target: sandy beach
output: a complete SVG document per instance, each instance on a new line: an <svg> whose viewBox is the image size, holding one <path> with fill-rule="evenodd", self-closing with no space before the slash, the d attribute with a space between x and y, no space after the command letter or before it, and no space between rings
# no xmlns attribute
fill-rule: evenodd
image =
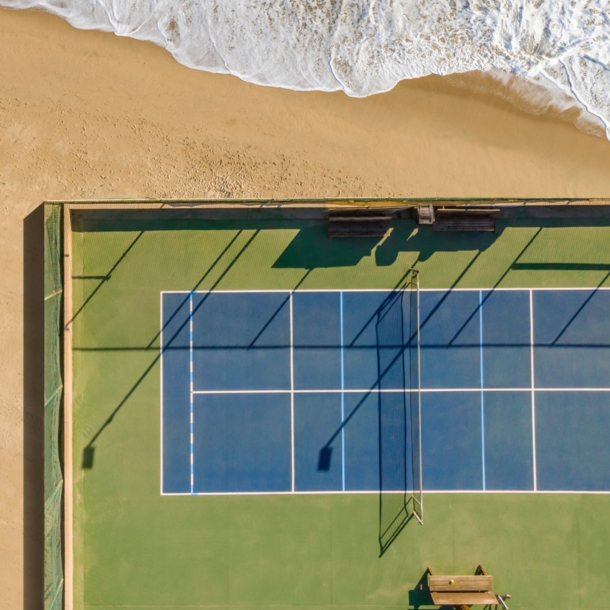
<svg viewBox="0 0 610 610"><path fill-rule="evenodd" d="M169 53L151 44L100 32L76 30L60 19L41 12L0 11L0 236L0 467L2 486L0 497L0 606L7 608L40 608L41 543L36 498L40 498L40 470L28 463L32 452L24 454L24 420L35 427L42 417L30 399L36 392L24 380L24 312L24 264L37 254L23 249L26 218L46 199L64 199L159 197L165 198L242 197L408 197L412 196L529 197L610 197L610 141L577 131L569 116L529 114L493 95L455 86L448 79L434 76L399 84L392 92L357 100L340 93L304 93L253 86L234 77L192 71L176 63ZM24 477L28 488L24 510Z"/></svg>

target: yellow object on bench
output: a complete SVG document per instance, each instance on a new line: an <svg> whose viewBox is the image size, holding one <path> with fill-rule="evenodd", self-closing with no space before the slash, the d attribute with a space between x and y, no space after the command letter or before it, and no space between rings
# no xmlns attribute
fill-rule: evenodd
<svg viewBox="0 0 610 610"><path fill-rule="evenodd" d="M475 575L435 575L429 568L428 586L434 604L441 606L501 605L507 609L504 599L510 598L510 595L497 595L492 592L493 584L493 577L487 574L482 566L478 566Z"/></svg>

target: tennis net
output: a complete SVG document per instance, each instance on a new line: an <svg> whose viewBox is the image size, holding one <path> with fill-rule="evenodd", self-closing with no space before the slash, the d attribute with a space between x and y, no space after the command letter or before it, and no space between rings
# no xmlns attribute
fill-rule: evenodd
<svg viewBox="0 0 610 610"><path fill-rule="evenodd" d="M423 506L421 476L421 425L419 344L419 277L417 271L411 269L404 287L391 293L377 312L376 329L377 340L380 491L379 539L381 554L390 546L412 516L423 524ZM404 391L383 391L398 389Z"/></svg>
<svg viewBox="0 0 610 610"><path fill-rule="evenodd" d="M407 289L409 300L409 342L408 346L409 364L409 407L411 442L411 474L412 480L410 501L413 515L423 524L423 486L421 430L421 390L420 331L421 327L420 306L419 272L413 269L410 273Z"/></svg>

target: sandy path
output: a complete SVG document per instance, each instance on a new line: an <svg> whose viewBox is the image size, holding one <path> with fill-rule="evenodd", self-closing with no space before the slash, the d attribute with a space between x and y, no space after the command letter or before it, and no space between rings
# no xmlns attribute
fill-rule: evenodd
<svg viewBox="0 0 610 610"><path fill-rule="evenodd" d="M107 34L74 30L61 20L42 13L0 11L0 312L0 607L19 609L26 585L25 608L36 608L40 590L40 522L36 506L40 503L39 360L38 283L28 280L25 291L34 304L23 312L24 226L27 262L36 259L36 217L23 221L44 199L123 197L444 196L610 196L610 142L578 132L569 122L548 116L528 115L495 98L452 87L438 76L402 84L390 93L360 100L338 94L300 93L256 87L230 77L193 72L175 63L169 54L155 46ZM26 559L23 552L24 465L25 469ZM26 337L26 367L22 362Z"/></svg>

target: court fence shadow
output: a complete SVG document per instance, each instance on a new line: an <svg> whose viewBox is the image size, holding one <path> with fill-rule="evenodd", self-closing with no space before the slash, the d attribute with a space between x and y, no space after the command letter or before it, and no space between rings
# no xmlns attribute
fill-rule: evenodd
<svg viewBox="0 0 610 610"><path fill-rule="evenodd" d="M95 444L100 435L104 432L141 384L158 363L161 357L161 352L156 348L154 357L122 399L116 406L104 422L91 437L83 450L81 466L84 471L94 468ZM191 292L195 292L209 275L219 264L242 233L241 229L230 239L225 247L218 256L204 272L191 289ZM225 266L222 272L208 291L208 295L218 285L252 243L260 231L256 230L234 256ZM180 331L189 321L182 321L181 327L176 331L171 339L165 343L162 351L170 347L172 342L178 335ZM161 335L161 331L157 331L144 350L150 350ZM124 257L126 253L136 242L140 235L139 234L127 250L115 264L115 268ZM205 297L196 307L191 314L192 317L205 301ZM184 303L188 302L189 296L187 292ZM168 326L167 320L164 326Z"/></svg>
<svg viewBox="0 0 610 610"><path fill-rule="evenodd" d="M44 595L44 372L44 210L41 204L23 220L23 226L23 426L23 610L37 610L43 608Z"/></svg>

